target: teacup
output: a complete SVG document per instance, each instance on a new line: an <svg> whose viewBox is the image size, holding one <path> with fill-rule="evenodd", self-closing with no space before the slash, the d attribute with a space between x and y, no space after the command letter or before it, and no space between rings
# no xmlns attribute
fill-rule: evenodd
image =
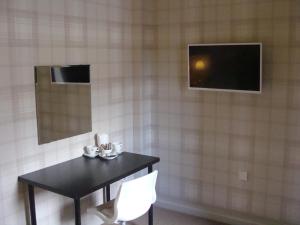
<svg viewBox="0 0 300 225"><path fill-rule="evenodd" d="M112 142L112 147L114 152L118 154L122 152L122 148L123 144L119 142L114 142L113 144Z"/></svg>
<svg viewBox="0 0 300 225"><path fill-rule="evenodd" d="M89 146L85 146L84 149L85 153L89 155L95 155L98 149L97 147L92 145L87 145Z"/></svg>

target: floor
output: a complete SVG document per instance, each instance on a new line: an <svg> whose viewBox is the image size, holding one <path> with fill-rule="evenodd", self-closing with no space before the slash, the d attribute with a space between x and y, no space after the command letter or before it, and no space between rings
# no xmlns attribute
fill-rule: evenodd
<svg viewBox="0 0 300 225"><path fill-rule="evenodd" d="M177 212L171 211L164 209L158 208L154 208L154 225L225 225L227 224L216 222L215 222L189 215L183 214ZM128 222L127 225L147 225L147 214L142 217L132 222Z"/></svg>

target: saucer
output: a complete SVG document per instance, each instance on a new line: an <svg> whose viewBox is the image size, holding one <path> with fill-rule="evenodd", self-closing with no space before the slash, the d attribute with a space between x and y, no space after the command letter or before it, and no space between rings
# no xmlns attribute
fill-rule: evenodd
<svg viewBox="0 0 300 225"><path fill-rule="evenodd" d="M96 158L94 157L98 156L98 152L93 153L95 154L91 154L83 153L84 156L91 158Z"/></svg>
<svg viewBox="0 0 300 225"><path fill-rule="evenodd" d="M104 154L100 152L99 155L100 158L107 160L111 160L116 158L120 155L118 154L112 153L108 154Z"/></svg>

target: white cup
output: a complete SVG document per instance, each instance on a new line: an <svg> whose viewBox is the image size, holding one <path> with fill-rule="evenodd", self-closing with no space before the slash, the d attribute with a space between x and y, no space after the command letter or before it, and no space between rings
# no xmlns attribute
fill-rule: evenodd
<svg viewBox="0 0 300 225"><path fill-rule="evenodd" d="M122 152L122 148L123 144L119 142L115 142L113 143L112 144L112 148L115 153L120 154Z"/></svg>
<svg viewBox="0 0 300 225"><path fill-rule="evenodd" d="M89 146L85 146L84 149L85 153L90 155L94 155L98 149L96 146L90 145Z"/></svg>

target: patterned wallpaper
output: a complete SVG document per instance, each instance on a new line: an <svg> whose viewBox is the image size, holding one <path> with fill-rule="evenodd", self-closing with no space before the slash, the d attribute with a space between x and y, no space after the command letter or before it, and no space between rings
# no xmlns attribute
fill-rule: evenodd
<svg viewBox="0 0 300 225"><path fill-rule="evenodd" d="M221 210L228 215L247 215L270 219L279 224L300 224L300 85L299 81L300 63L300 2L292 0L212 0L157 0L156 24L157 28L156 76L153 77L153 87L155 95L153 99L153 153L161 156L159 183L159 199L194 208L206 207L216 211ZM261 95L200 91L192 91L187 89L187 43L223 43L226 42L263 42L263 87ZM248 182L243 182L238 179L239 171L248 171Z"/></svg>
<svg viewBox="0 0 300 225"><path fill-rule="evenodd" d="M81 155L83 146L93 143L93 135L98 132L108 132L114 141L119 141L123 142L127 151L151 151L149 141L144 141L150 134L149 115L146 103L142 103L142 99L148 93L142 93L143 77L143 28L144 18L148 16L142 14L143 2L139 0L0 0L0 135L0 225L22 225L26 224L24 204L23 186L17 183L17 176L22 174L77 157ZM91 64L92 102L92 122L93 132L38 146L34 86L34 66L39 65L54 65L74 64ZM36 201L38 224L48 225L74 224L73 207L72 200L47 192L38 189L36 195ZM86 207L101 201L102 197L100 193L95 193L92 197L82 200L82 206L83 224L87 224ZM89 224L99 224L99 221L89 221Z"/></svg>

